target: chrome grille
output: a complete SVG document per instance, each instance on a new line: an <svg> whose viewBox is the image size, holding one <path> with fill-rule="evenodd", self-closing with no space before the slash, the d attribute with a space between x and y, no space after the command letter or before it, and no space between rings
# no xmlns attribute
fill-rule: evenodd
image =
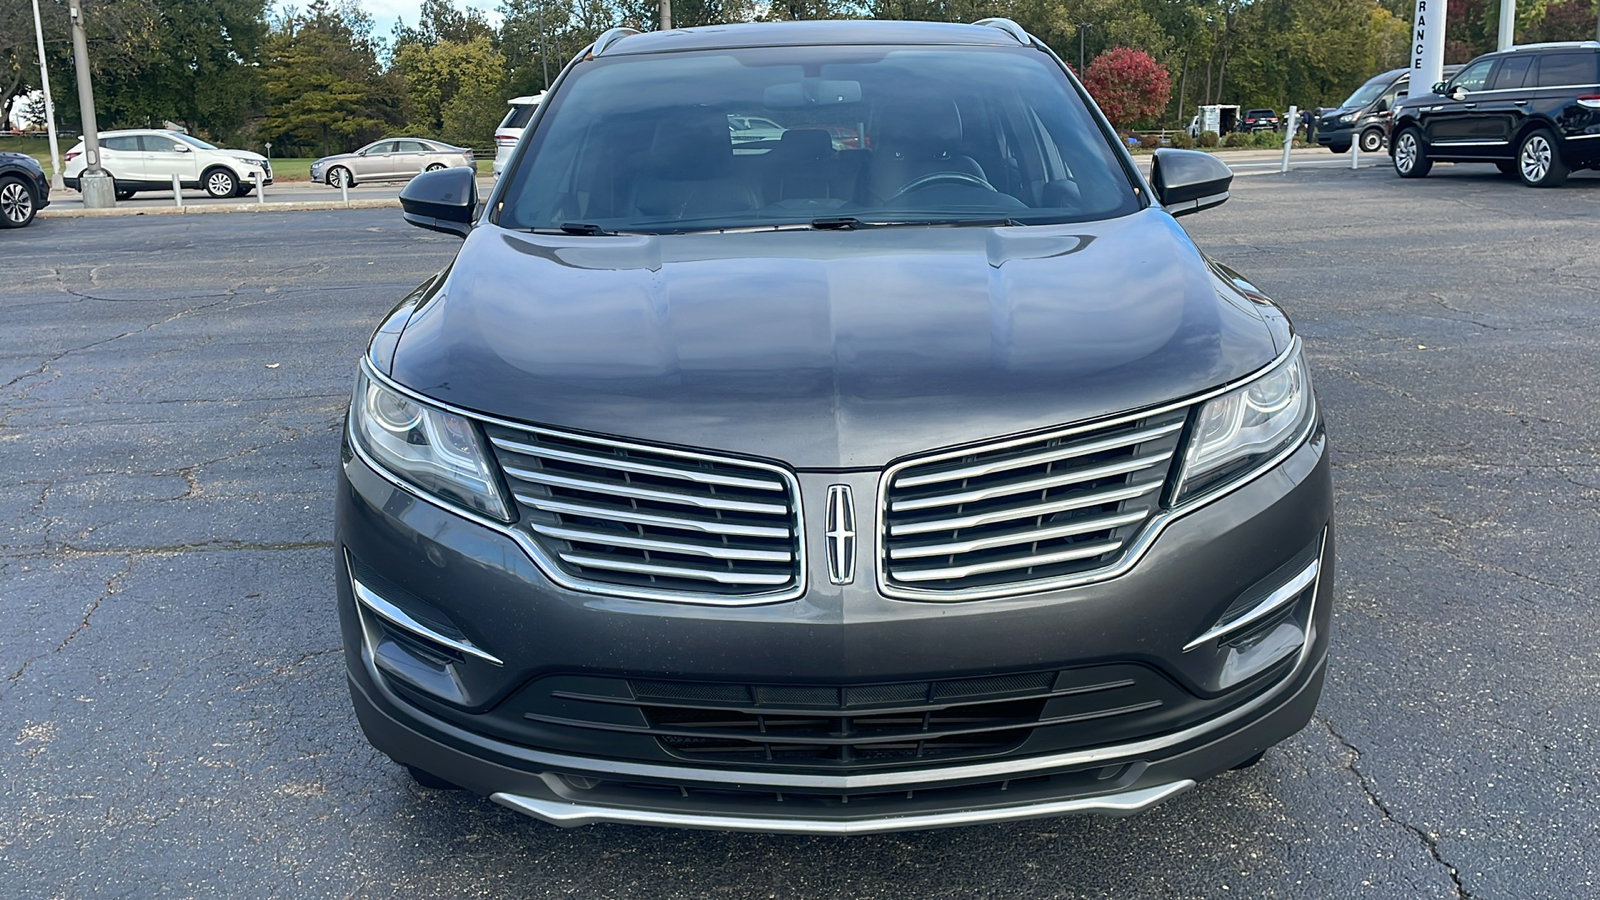
<svg viewBox="0 0 1600 900"><path fill-rule="evenodd" d="M613 593L739 599L780 599L800 592L802 571L797 491L793 478L781 467L547 430L488 423L485 429L521 514L521 525L574 586Z"/></svg>
<svg viewBox="0 0 1600 900"><path fill-rule="evenodd" d="M883 567L886 590L900 595L989 594L1029 587L1115 565L1158 507L1187 416L1184 408L1104 426L1003 443L896 466L888 475L884 511Z"/></svg>

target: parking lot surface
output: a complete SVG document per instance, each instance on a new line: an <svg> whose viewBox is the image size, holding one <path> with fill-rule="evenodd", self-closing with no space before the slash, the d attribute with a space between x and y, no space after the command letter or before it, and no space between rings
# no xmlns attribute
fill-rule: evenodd
<svg viewBox="0 0 1600 900"><path fill-rule="evenodd" d="M450 261L455 240L404 226L396 210L39 221L0 243L0 633L0 893L23 897L1236 897L1511 898L1595 896L1600 875L1600 647L1594 626L1600 517L1600 257L1595 254L1600 178L1578 176L1564 190L1534 191L1489 173L1447 165L1422 182L1401 182L1385 169L1318 169L1238 180L1230 204L1183 220L1203 247L1281 301L1304 335L1336 453L1339 596L1328 685L1316 721L1253 768L1224 775L1136 819L1077 818L848 839L725 834L604 826L562 832L470 795L423 790L364 743L349 708L332 604L331 500L341 419L357 356L376 319L417 282Z"/></svg>

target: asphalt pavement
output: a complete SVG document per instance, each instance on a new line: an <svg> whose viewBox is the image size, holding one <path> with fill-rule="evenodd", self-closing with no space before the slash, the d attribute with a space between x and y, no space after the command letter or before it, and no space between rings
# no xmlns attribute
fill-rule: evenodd
<svg viewBox="0 0 1600 900"><path fill-rule="evenodd" d="M1229 204L1182 220L1201 245L1282 302L1304 337L1336 454L1338 594L1328 686L1315 721L1252 769L1225 774L1135 819L1074 818L850 839L758 836L603 826L564 831L519 816L474 795L423 790L362 740L349 707L332 605L331 497L341 419L357 356L378 317L416 283L451 260L456 240L405 226L394 210L43 220L0 238L0 617L0 886L15 897L600 897L1527 898L1596 896L1600 845L1600 643L1594 627L1600 518L1600 255L1600 179L1587 173L1560 190L1534 190L1487 172L1443 165L1425 181L1401 182L1386 170L1318 168L1237 181Z"/></svg>

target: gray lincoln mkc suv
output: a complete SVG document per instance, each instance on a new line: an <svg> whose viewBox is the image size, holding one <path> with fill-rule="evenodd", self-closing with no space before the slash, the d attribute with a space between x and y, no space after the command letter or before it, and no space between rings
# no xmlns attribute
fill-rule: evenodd
<svg viewBox="0 0 1600 900"><path fill-rule="evenodd" d="M452 264L408 296L379 324L359 367L337 484L337 597L354 706L368 739L426 786L464 788L555 825L613 822L777 832L859 833L1148 808L1219 772L1248 765L1308 722L1323 684L1332 598L1332 495L1326 439L1299 339L1283 313L1237 274L1205 257L1173 219L1225 201L1232 174L1208 155L1158 149L1144 178L1076 78L1048 48L1005 19L977 23L805 22L604 34L563 70L481 209L470 169L419 175L401 197L408 222L466 238Z"/></svg>

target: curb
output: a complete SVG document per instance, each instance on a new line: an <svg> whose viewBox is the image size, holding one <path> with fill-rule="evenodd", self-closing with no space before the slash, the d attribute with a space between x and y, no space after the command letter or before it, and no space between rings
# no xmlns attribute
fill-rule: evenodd
<svg viewBox="0 0 1600 900"><path fill-rule="evenodd" d="M347 204L342 201L307 201L287 203L264 203L214 204L178 207L173 206L153 207L117 207L108 209L62 208L43 208L36 213L38 218L91 218L124 216L244 213L389 208L400 208L399 198L368 198L352 200Z"/></svg>

